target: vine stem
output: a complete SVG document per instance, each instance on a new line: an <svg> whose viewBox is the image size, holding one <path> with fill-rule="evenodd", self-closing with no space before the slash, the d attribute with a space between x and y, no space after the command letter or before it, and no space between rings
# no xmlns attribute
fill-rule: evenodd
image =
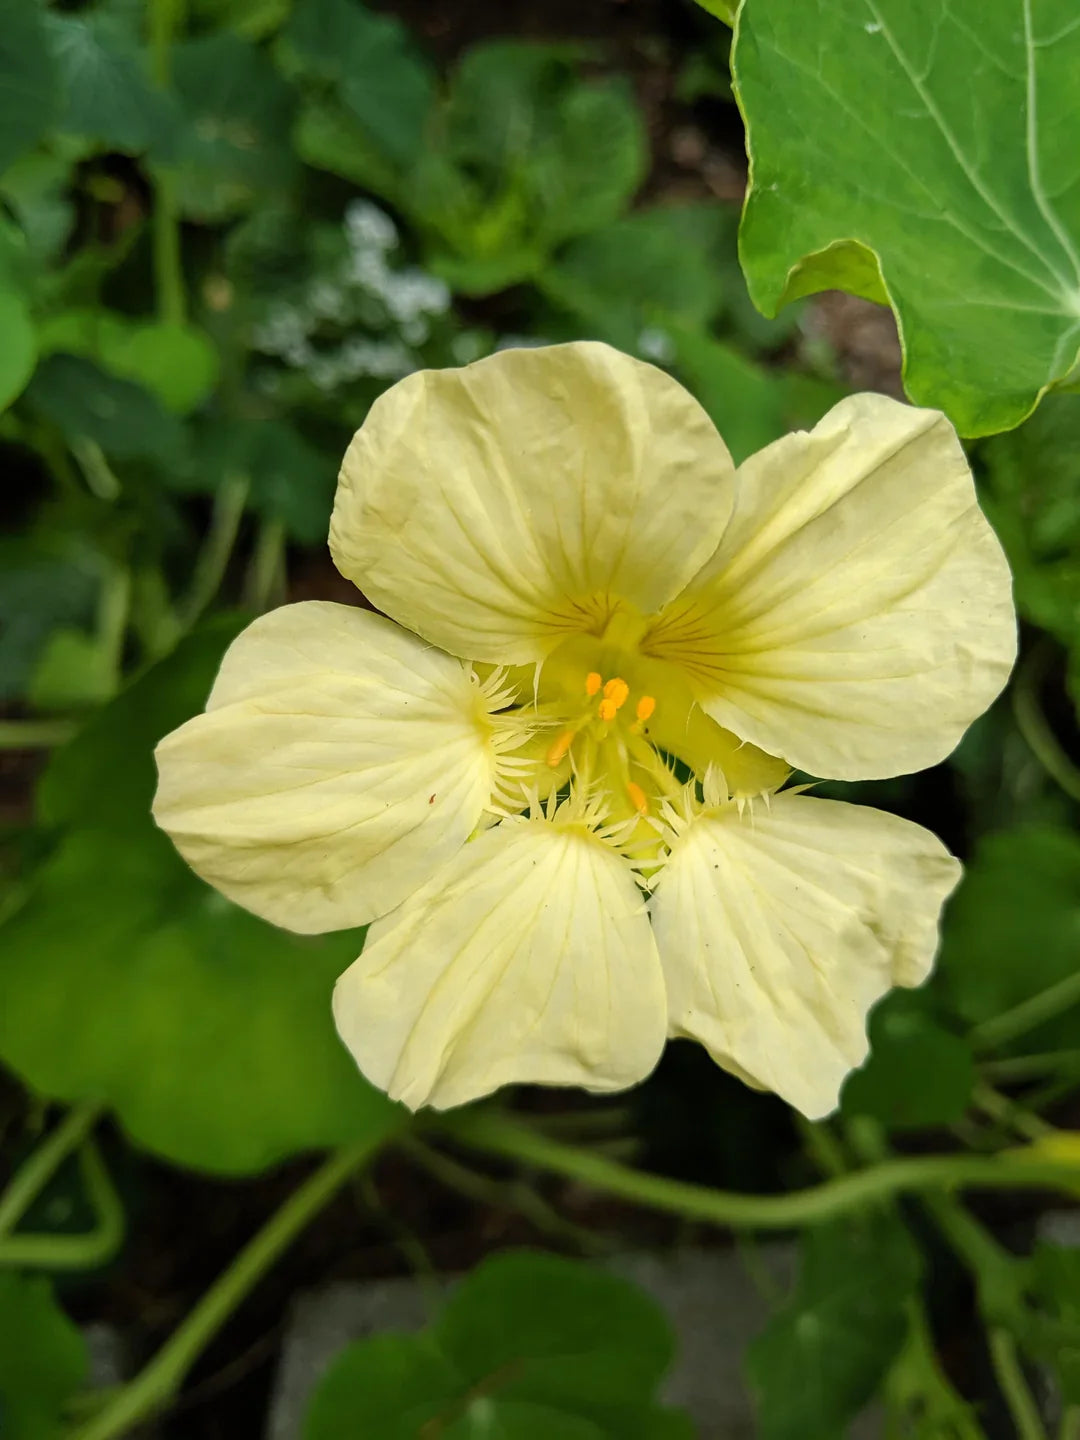
<svg viewBox="0 0 1080 1440"><path fill-rule="evenodd" d="M109 1262L122 1244L125 1228L125 1213L93 1139L87 1137L79 1148L79 1161L84 1187L96 1215L96 1224L91 1231L77 1234L59 1233L28 1234L18 1233L0 1241L0 1266L29 1269L74 1270L78 1271L93 1270Z"/></svg>
<svg viewBox="0 0 1080 1440"><path fill-rule="evenodd" d="M1001 1014L993 1017L974 1027L969 1037L977 1051L984 1051L1010 1042L1080 1001L1080 968L1061 980Z"/></svg>
<svg viewBox="0 0 1080 1440"><path fill-rule="evenodd" d="M78 720L62 719L0 720L0 750L37 749L49 748L63 744L75 734L78 728Z"/></svg>
<svg viewBox="0 0 1080 1440"><path fill-rule="evenodd" d="M1018 1440L1047 1440L1047 1435L1038 1410L1027 1384L1019 1358L1016 1344L1011 1334L1003 1328L994 1328L989 1333L989 1347L996 1377L1014 1423Z"/></svg>
<svg viewBox="0 0 1080 1440"><path fill-rule="evenodd" d="M1071 799L1080 800L1080 770L1061 747L1039 704L1039 691L1048 670L1052 653L1050 647L1044 643L1036 647L1021 668L1013 689L1013 709L1018 728L1028 746L1050 776Z"/></svg>
<svg viewBox="0 0 1080 1440"><path fill-rule="evenodd" d="M196 560L188 592L179 608L181 627L186 631L193 626L217 594L228 567L248 496L250 485L247 475L232 473L226 475L215 494L209 531Z"/></svg>
<svg viewBox="0 0 1080 1440"><path fill-rule="evenodd" d="M217 1279L157 1353L133 1380L122 1386L90 1421L70 1431L67 1440L115 1440L166 1406L175 1395L197 1357L257 1283L354 1171L370 1161L382 1141L372 1137L334 1154L299 1187L240 1252L229 1267Z"/></svg>
<svg viewBox="0 0 1080 1440"><path fill-rule="evenodd" d="M185 321L186 304L180 245L180 223L173 175L166 170L157 170L155 178L155 199L152 236L154 269L159 317L165 323L180 325ZM152 0L149 13L149 47L152 76L159 89L167 89L171 77L171 49L174 38L183 23L184 0Z"/></svg>
<svg viewBox="0 0 1080 1440"><path fill-rule="evenodd" d="M102 1113L102 1106L83 1105L70 1110L64 1119L34 1151L19 1169L0 1197L0 1239L13 1233L26 1211L41 1192L70 1152L86 1139Z"/></svg>
<svg viewBox="0 0 1080 1440"><path fill-rule="evenodd" d="M946 1190L967 1186L990 1188L1059 1188L1068 1191L1080 1184L1080 1162L1029 1158L1023 1150L990 1157L967 1155L905 1157L882 1162L805 1189L771 1197L720 1191L644 1173L592 1152L561 1144L497 1112L466 1112L440 1119L437 1130L469 1147L551 1171L642 1206L722 1226L756 1229L785 1229L823 1222L873 1201L911 1192Z"/></svg>

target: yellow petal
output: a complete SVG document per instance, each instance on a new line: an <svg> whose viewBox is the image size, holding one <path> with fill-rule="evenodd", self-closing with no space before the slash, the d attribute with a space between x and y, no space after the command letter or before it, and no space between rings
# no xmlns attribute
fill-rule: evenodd
<svg viewBox="0 0 1080 1440"><path fill-rule="evenodd" d="M153 814L191 866L227 896L276 924L306 934L361 925L394 907L455 853L475 826L492 790L496 765L478 688L461 662L432 649L381 616L343 605L309 601L275 610L256 621L229 647L207 709L158 745L159 784Z"/></svg>
<svg viewBox="0 0 1080 1440"><path fill-rule="evenodd" d="M439 877L371 929L363 954L337 983L333 1009L339 1032L367 1079L410 1107L459 1105L514 1081L577 1086L598 1092L622 1089L642 1079L655 1066L665 1039L666 1005L659 961L642 898L627 860L588 830L537 819L505 821L469 842Z"/></svg>
<svg viewBox="0 0 1080 1440"><path fill-rule="evenodd" d="M867 1054L865 1023L868 1010L892 985L913 986L925 979L937 948L939 911L960 877L960 865L931 833L910 822L876 810L784 792L741 818L734 807L701 814L677 840L656 886L650 908L668 990L671 1033L701 1040L719 1065L780 1096L811 1119L833 1110L844 1078Z"/></svg>
<svg viewBox="0 0 1080 1440"><path fill-rule="evenodd" d="M699 404L667 374L603 345L590 342L543 348L506 350L465 368L421 372L405 379L377 399L343 461L330 532L331 549L339 569L388 615L456 655L503 664L533 663L569 632L600 629L618 599L649 614L677 595L716 547L731 508L733 470L728 452Z"/></svg>
<svg viewBox="0 0 1080 1440"><path fill-rule="evenodd" d="M811 774L838 778L875 778L909 772L940 762L1004 685L1015 655L1016 634L1009 570L997 540L979 509L967 461L951 425L937 412L914 409L878 395L857 395L840 402L812 432L790 434L750 459L738 470L736 511L714 558L661 618L644 644L648 651L682 665L692 678L701 704L719 724Z"/></svg>

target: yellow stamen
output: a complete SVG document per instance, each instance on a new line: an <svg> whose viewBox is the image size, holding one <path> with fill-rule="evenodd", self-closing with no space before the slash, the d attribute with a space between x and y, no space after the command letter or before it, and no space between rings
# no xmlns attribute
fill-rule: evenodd
<svg viewBox="0 0 1080 1440"><path fill-rule="evenodd" d="M643 722L648 720L654 713L656 706L656 701L654 697L647 695L643 695L638 701L636 707L636 716L639 721Z"/></svg>
<svg viewBox="0 0 1080 1440"><path fill-rule="evenodd" d="M557 768L566 756L569 751L576 732L572 729L567 729L559 735L549 748L546 758L547 765L552 768Z"/></svg>
<svg viewBox="0 0 1080 1440"><path fill-rule="evenodd" d="M643 816L648 813L649 807L647 798L642 788L635 781L627 781L626 790L629 797L636 810Z"/></svg>
<svg viewBox="0 0 1080 1440"><path fill-rule="evenodd" d="M626 681L619 677L613 677L604 684L604 697L612 702L616 711L624 704L629 694L629 687Z"/></svg>
<svg viewBox="0 0 1080 1440"><path fill-rule="evenodd" d="M618 707L615 701L610 698L606 697L600 701L598 708L598 715L601 720L607 722L614 720L617 713Z"/></svg>
<svg viewBox="0 0 1080 1440"><path fill-rule="evenodd" d="M603 682L602 677L598 672L589 672L585 681L585 688L587 696L591 698L597 694L601 688Z"/></svg>

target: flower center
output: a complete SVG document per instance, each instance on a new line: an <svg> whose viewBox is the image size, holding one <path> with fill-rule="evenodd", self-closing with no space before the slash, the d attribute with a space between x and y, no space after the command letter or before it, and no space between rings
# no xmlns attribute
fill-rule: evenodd
<svg viewBox="0 0 1080 1440"><path fill-rule="evenodd" d="M672 793L677 787L673 774L645 737L645 727L658 708L654 695L640 691L635 695L628 680L618 673L605 678L600 670L590 669L583 676L576 666L576 686L563 682L563 701L578 702L547 750L547 766L557 770L569 756L574 782L585 789L596 782L607 792L609 803L615 812L647 814L652 806L651 797Z"/></svg>

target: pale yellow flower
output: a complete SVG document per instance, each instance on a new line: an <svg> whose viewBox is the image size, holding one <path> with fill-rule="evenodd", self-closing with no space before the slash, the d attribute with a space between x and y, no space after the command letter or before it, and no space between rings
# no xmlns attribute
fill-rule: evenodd
<svg viewBox="0 0 1080 1440"><path fill-rule="evenodd" d="M160 743L156 817L194 868L228 896L278 924L310 932L376 922L333 998L338 1028L366 1077L412 1107L457 1105L515 1080L618 1090L647 1075L670 1034L698 1038L721 1065L815 1117L831 1110L845 1074L866 1056L865 1015L889 986L919 984L934 958L939 913L960 869L934 835L892 815L780 789L793 767L819 777L870 779L936 764L1004 685L1015 651L1008 567L977 503L962 447L943 416L870 394L845 399L811 432L788 435L736 469L699 405L668 375L595 343L503 352L464 369L414 374L380 397L345 455L329 538L336 563L388 617L315 601L285 607L257 620L228 651L205 712Z"/></svg>

